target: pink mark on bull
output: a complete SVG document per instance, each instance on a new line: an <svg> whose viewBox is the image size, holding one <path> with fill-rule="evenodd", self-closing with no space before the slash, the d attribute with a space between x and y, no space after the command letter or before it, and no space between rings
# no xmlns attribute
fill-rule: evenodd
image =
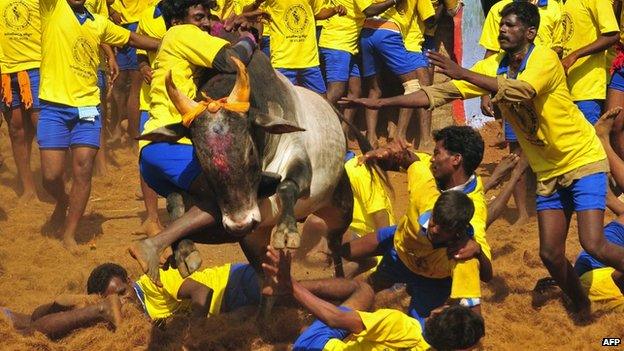
<svg viewBox="0 0 624 351"><path fill-rule="evenodd" d="M212 162L219 172L226 174L230 173L230 166L227 157L228 152L230 151L230 147L232 143L232 137L229 133L224 135L218 134L214 134L208 137L208 145L211 149L212 157Z"/></svg>

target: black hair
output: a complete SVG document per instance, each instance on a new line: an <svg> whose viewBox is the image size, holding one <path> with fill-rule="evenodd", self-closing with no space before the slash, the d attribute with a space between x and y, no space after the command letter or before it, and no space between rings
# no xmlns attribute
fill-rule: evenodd
<svg viewBox="0 0 624 351"><path fill-rule="evenodd" d="M125 281L128 277L128 273L124 268L117 264L113 263L105 263L98 266L92 270L87 281L87 294L103 294L107 288L111 279L114 277L118 277Z"/></svg>
<svg viewBox="0 0 624 351"><path fill-rule="evenodd" d="M485 327L483 318L479 315L468 308L460 305L456 305L447 308L438 314L433 316L426 321L425 326L425 340L434 348L439 351L465 349L476 345L485 334Z"/></svg>
<svg viewBox="0 0 624 351"><path fill-rule="evenodd" d="M432 212L432 219L435 225L438 225L445 230L455 232L458 234L467 233L467 229L470 221L474 213L474 205L471 199L461 191L451 190L442 193L435 203Z"/></svg>
<svg viewBox="0 0 624 351"><path fill-rule="evenodd" d="M523 23L527 27L535 27L536 31L539 27L540 21L540 17L539 12L537 6L527 1L514 1L503 7L500 13L501 18L505 17L511 14L515 14L519 21Z"/></svg>
<svg viewBox="0 0 624 351"><path fill-rule="evenodd" d="M433 137L436 142L442 141L445 149L452 153L461 155L464 171L467 177L472 175L483 159L484 149L484 142L478 131L468 126L450 126L433 132Z"/></svg>
<svg viewBox="0 0 624 351"><path fill-rule="evenodd" d="M215 0L163 0L160 6L163 17L167 28L170 28L174 19L183 20L187 17L189 8L194 7L192 6L202 5L205 9L215 10L219 9Z"/></svg>

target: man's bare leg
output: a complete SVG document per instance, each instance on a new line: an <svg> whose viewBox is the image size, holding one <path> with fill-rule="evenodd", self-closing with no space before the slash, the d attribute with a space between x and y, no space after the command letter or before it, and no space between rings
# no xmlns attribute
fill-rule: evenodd
<svg viewBox="0 0 624 351"><path fill-rule="evenodd" d="M484 186L484 193L498 186L502 181L515 167L520 159L520 156L513 153L504 156L499 162L488 179Z"/></svg>
<svg viewBox="0 0 624 351"><path fill-rule="evenodd" d="M362 81L360 77L350 77L348 83L348 88L347 97L352 98L357 98L361 97L362 93ZM351 107L344 109L343 113L345 120L354 123L354 118L356 115L358 109ZM343 129L351 147L351 142L355 136L351 135L347 126L343 122Z"/></svg>
<svg viewBox="0 0 624 351"><path fill-rule="evenodd" d="M31 329L38 331L53 339L61 337L76 329L88 326L94 323L102 321L109 322L115 329L121 322L121 302L118 295L110 295L96 304L81 308L60 312L45 315L31 322Z"/></svg>
<svg viewBox="0 0 624 351"><path fill-rule="evenodd" d="M528 166L528 163L525 157L520 158L512 153L504 157L502 163L497 166L497 170L505 160L513 160L516 164L509 180L502 189L495 199L488 203L488 208L486 225L486 229L499 217L505 208L510 198L513 193L518 181L525 172ZM494 172L496 174L496 168Z"/></svg>
<svg viewBox="0 0 624 351"><path fill-rule="evenodd" d="M615 122L615 127L610 128L611 132L610 138L615 151L620 158L624 157L624 119L620 118ZM624 107L624 92L614 89L607 89L607 96L605 106L605 111L609 111L614 108L620 107ZM620 116L624 116L624 112L623 114L620 110L618 113Z"/></svg>
<svg viewBox="0 0 624 351"><path fill-rule="evenodd" d="M65 184L63 178L67 150L45 149L41 149L40 153L41 159L41 168L44 188L54 199L56 203L53 213L44 226L42 230L46 235L56 235L58 230L65 220L69 199L65 189Z"/></svg>
<svg viewBox="0 0 624 351"><path fill-rule="evenodd" d="M75 238L78 223L83 214L91 192L91 183L94 161L97 150L95 147L72 147L72 176L73 176L71 189L69 195L69 205L62 238L64 246L71 251L76 250L77 246Z"/></svg>
<svg viewBox="0 0 624 351"><path fill-rule="evenodd" d="M566 295L571 299L576 311L582 319L588 319L590 314L590 300L582 289L579 277L576 274L572 266L565 256L566 239L570 221L571 213L566 213L562 210L544 210L538 212L538 219L540 243L540 256L551 277L557 281L557 283ZM602 221L598 224L602 227Z"/></svg>
<svg viewBox="0 0 624 351"><path fill-rule="evenodd" d="M150 237L157 235L161 231L164 229L160 222L158 214L158 194L152 189L147 184L141 175L140 180L141 188L143 195L143 199L146 211L147 217L143 223L142 226L143 231Z"/></svg>
<svg viewBox="0 0 624 351"><path fill-rule="evenodd" d="M378 143L376 131L378 119L378 110L366 109L365 113L367 132L367 138L374 149L378 146ZM368 90L368 98L381 98L382 92L379 84L378 75L373 76L365 78L365 83Z"/></svg>
<svg viewBox="0 0 624 351"><path fill-rule="evenodd" d="M431 134L431 124L432 112L425 109L416 109L419 126L419 134L417 148L423 150L428 151L433 149L433 142ZM399 117L396 132L393 139L408 143L406 133L414 110L403 108L399 110ZM413 72L399 76L399 77L403 83L417 78L419 83L422 86L427 86L431 85L431 81L427 68L420 68ZM411 91L405 92L410 93Z"/></svg>
<svg viewBox="0 0 624 351"><path fill-rule="evenodd" d="M527 189L528 183L528 172L525 171L518 180L513 194L518 213L518 218L513 225L518 227L522 226L528 222L529 218L527 203L527 199L528 193ZM518 142L510 142L509 145L510 149L510 153L522 156L522 151Z"/></svg>
<svg viewBox="0 0 624 351"><path fill-rule="evenodd" d="M19 178L23 188L23 192L20 196L20 201L25 201L27 202L36 198L36 189L33 174L31 170L30 163L31 147L34 136L34 126L29 118L33 110L25 111L20 107L16 107L6 114L12 149ZM38 111L34 113L38 116ZM36 116L33 118L36 120Z"/></svg>
<svg viewBox="0 0 624 351"><path fill-rule="evenodd" d="M138 152L138 145L135 139L138 136L140 111L139 108L139 97L142 80L142 76L138 70L128 70L130 85L127 98L128 133L130 138L131 147Z"/></svg>

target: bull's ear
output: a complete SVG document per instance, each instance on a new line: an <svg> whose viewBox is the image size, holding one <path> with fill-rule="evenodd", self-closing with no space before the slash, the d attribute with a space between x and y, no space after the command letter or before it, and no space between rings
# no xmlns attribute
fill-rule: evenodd
<svg viewBox="0 0 624 351"><path fill-rule="evenodd" d="M274 134L280 134L296 132L305 130L297 125L295 121L289 121L279 117L274 116L270 116L266 114L262 113L254 113L254 119L253 123L264 129L267 133Z"/></svg>
<svg viewBox="0 0 624 351"><path fill-rule="evenodd" d="M138 140L143 140L159 142L176 142L181 138L189 136L189 129L180 123L176 123L174 124L170 124L163 127L158 128L148 133L142 135L136 138Z"/></svg>
<svg viewBox="0 0 624 351"><path fill-rule="evenodd" d="M257 195L259 199L267 198L275 194L277 187L281 181L281 175L271 172L265 172L267 171L261 173L261 178L259 186Z"/></svg>

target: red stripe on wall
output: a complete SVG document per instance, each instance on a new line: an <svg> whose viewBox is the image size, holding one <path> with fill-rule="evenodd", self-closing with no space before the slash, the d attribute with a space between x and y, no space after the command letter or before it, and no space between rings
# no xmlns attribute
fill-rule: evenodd
<svg viewBox="0 0 624 351"><path fill-rule="evenodd" d="M462 65L463 52L462 29L462 25L463 9L461 9L459 13L453 18L454 24L454 52L456 59L457 57L458 64ZM456 124L463 125L466 123L465 109L463 100L455 100L452 104L452 110L454 119Z"/></svg>

